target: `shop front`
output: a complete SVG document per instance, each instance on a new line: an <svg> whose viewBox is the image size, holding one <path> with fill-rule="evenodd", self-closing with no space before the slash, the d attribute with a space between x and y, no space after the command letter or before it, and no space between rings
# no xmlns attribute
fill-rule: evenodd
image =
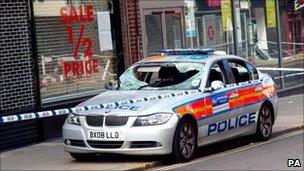
<svg viewBox="0 0 304 171"><path fill-rule="evenodd" d="M0 60L0 71L1 75L0 88L0 115L5 116L29 112L36 112L46 110L53 110L64 107L73 106L105 90L104 86L106 82L117 77L124 69L121 34L120 2L108 0L25 0L16 1L10 0L0 2L1 55ZM66 116L42 118L12 123L0 123L0 134L1 140L0 149L31 143L54 137L60 136L61 127Z"/></svg>
<svg viewBox="0 0 304 171"><path fill-rule="evenodd" d="M37 54L39 70L39 75L40 93L42 106L68 100L90 95L96 94L104 89L104 83L113 78L116 74L115 67L116 56L113 50L113 45L111 23L111 7L109 1L103 0L79 1L70 1L60 0L54 1L47 0L43 1L34 1L33 8L35 22L37 45Z"/></svg>

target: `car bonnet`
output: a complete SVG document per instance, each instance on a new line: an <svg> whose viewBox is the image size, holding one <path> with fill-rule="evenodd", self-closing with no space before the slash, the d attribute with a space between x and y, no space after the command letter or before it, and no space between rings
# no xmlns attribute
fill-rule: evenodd
<svg viewBox="0 0 304 171"><path fill-rule="evenodd" d="M158 91L154 90L144 91L146 90L134 91L122 91L108 90L78 105L77 107L104 104L108 103L119 102L127 100L134 100L134 102L127 104L108 106L106 106L100 109L93 109L88 111L84 111L75 113L81 115L114 115L133 116L146 115L165 111L172 112L171 106L175 104L179 103L190 97L194 97L196 93L192 93L183 95L158 99L158 98L151 100L144 101L140 102L136 102L134 99L144 98L151 99L148 97L156 96L160 96L162 95L183 92L182 90L162 90Z"/></svg>

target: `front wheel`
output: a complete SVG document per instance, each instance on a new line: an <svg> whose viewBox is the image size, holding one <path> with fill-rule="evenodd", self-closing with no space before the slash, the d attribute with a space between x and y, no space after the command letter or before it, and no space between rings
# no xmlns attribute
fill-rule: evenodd
<svg viewBox="0 0 304 171"><path fill-rule="evenodd" d="M273 114L271 108L271 106L267 105L263 105L260 110L259 113L258 121L257 125L257 129L255 135L259 140L263 140L264 141L269 139L272 133L273 119Z"/></svg>
<svg viewBox="0 0 304 171"><path fill-rule="evenodd" d="M196 132L194 128L193 122L191 122L191 120L187 118L185 118L181 120L177 126L174 137L173 144L173 152L172 154L175 160L176 158L177 162L185 162L191 160L195 152L197 145L197 137Z"/></svg>

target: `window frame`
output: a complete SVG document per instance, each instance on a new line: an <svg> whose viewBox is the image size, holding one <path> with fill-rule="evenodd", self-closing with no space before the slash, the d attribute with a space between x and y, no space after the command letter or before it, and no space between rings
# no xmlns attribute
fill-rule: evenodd
<svg viewBox="0 0 304 171"><path fill-rule="evenodd" d="M227 59L227 64L231 73L231 75L234 81L234 83L238 84L241 83L248 81L252 81L255 80L248 66L249 63L243 60L237 59ZM239 82L237 82L235 77L232 71L232 66L230 64L231 62L240 65L246 69L248 74L249 74L250 79L245 81ZM251 66L257 71L257 70L252 64Z"/></svg>
<svg viewBox="0 0 304 171"><path fill-rule="evenodd" d="M223 73L224 79L223 77L224 81L223 83L225 87L227 85L229 84L229 79L228 79L229 77L227 73L226 66L225 68L225 63L223 59L219 59L221 60L217 60L215 61L211 64L209 69L208 70L207 78L206 81L205 88L210 88L211 84L210 82L210 85L208 85L210 76L210 74L212 67L216 64L218 64L219 67L220 69ZM220 63L220 66L219 64Z"/></svg>

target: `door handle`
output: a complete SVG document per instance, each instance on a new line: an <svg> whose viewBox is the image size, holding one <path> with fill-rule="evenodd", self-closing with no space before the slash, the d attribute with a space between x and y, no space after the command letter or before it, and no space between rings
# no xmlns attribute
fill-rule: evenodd
<svg viewBox="0 0 304 171"><path fill-rule="evenodd" d="M237 93L232 93L229 98L230 99L234 99L239 97L239 94Z"/></svg>
<svg viewBox="0 0 304 171"><path fill-rule="evenodd" d="M259 92L263 90L263 87L262 86L258 86L255 88L255 92Z"/></svg>

